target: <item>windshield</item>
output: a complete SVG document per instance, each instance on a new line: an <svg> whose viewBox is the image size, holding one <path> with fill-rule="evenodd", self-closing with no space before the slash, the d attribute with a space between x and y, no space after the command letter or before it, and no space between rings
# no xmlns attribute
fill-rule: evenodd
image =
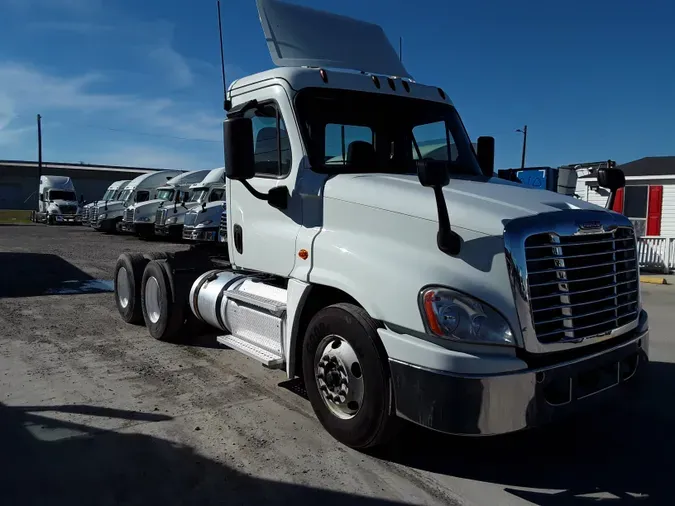
<svg viewBox="0 0 675 506"><path fill-rule="evenodd" d="M124 191L124 189L122 188L113 193L109 200L121 200L121 196L123 195Z"/></svg>
<svg viewBox="0 0 675 506"><path fill-rule="evenodd" d="M123 191L117 199L125 203L126 206L127 204L127 202L130 196L131 196L132 191L131 189L127 189Z"/></svg>
<svg viewBox="0 0 675 506"><path fill-rule="evenodd" d="M175 190L171 189L162 189L157 192L157 197L155 198L162 200L170 200L172 199L175 192Z"/></svg>
<svg viewBox="0 0 675 506"><path fill-rule="evenodd" d="M301 91L296 98L298 118L308 149L313 171L327 173L387 173L417 175L415 160L420 159L444 160L451 175L482 175L472 145L456 110L452 105L413 98L345 90L308 88Z"/></svg>
<svg viewBox="0 0 675 506"><path fill-rule="evenodd" d="M106 191L101 200L110 200L114 194L114 190L109 189L109 190Z"/></svg>
<svg viewBox="0 0 675 506"><path fill-rule="evenodd" d="M75 201L76 197L75 193L71 191L55 190L51 190L48 192L49 200L60 200Z"/></svg>
<svg viewBox="0 0 675 506"><path fill-rule="evenodd" d="M208 193L209 189L207 188L195 188L192 190L192 194L189 200L189 202L202 202L206 197Z"/></svg>

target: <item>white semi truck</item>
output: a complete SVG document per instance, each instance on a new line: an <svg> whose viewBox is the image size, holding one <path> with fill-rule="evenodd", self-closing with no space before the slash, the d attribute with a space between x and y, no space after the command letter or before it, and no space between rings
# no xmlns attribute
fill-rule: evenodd
<svg viewBox="0 0 675 506"><path fill-rule="evenodd" d="M182 172L168 181L157 189L155 198L128 206L125 210L119 229L124 232L136 234L142 237L150 237L154 234L156 214L159 208L164 208L177 210L178 205L184 205L189 198L191 185L202 180L210 171L204 170Z"/></svg>
<svg viewBox="0 0 675 506"><path fill-rule="evenodd" d="M82 223L88 225L96 221L96 210L99 202L103 202L114 201L119 197L126 186L131 180L120 180L112 183L107 189L101 199L89 203L83 206L82 211Z"/></svg>
<svg viewBox="0 0 675 506"><path fill-rule="evenodd" d="M200 206L192 209L186 213L182 236L183 240L201 243L216 243L222 239L222 242L226 242L226 208L225 195L223 194L221 199L209 202L205 202ZM212 191L215 193L214 198L218 197L217 192L222 190L218 189Z"/></svg>
<svg viewBox="0 0 675 506"><path fill-rule="evenodd" d="M223 331L218 341L271 368L282 368L289 378L301 377L318 420L333 437L352 448L367 448L385 442L401 418L446 433L478 435L502 434L544 424L636 386L648 359L648 318L641 301L635 235L628 218L559 193L537 190L494 177L494 139L481 136L474 150L458 113L443 89L413 81L379 26L272 0L257 0L262 25L276 69L238 79L228 88L224 126L228 253L193 247L188 251L160 255L122 254L115 267L115 300L125 322L145 322L150 335L159 340L190 340L196 320ZM419 142L440 137L455 145L456 155L441 161L419 155ZM620 170L604 170L598 179L614 193L624 183ZM325 161L340 155L337 164Z"/></svg>
<svg viewBox="0 0 675 506"><path fill-rule="evenodd" d="M218 222L208 222L203 216L209 214L207 206L215 202L220 206L224 200L225 194L224 167L211 170L201 182L192 184L189 188L190 196L188 200L180 205L168 206L161 207L157 210L155 222L155 235L170 237L177 239L186 238L183 232L186 225L188 233L187 239L192 240L204 235L209 236L209 232L205 231L203 227L218 230ZM217 219L219 222L220 215Z"/></svg>
<svg viewBox="0 0 675 506"><path fill-rule="evenodd" d="M31 213L31 221L36 222L43 222L51 225L59 223L64 223L81 224L81 208L82 200L78 200L74 184L71 178L64 176L44 175L40 177L38 195L38 210Z"/></svg>
<svg viewBox="0 0 675 506"><path fill-rule="evenodd" d="M126 208L135 203L144 202L156 198L158 188L174 177L183 173L185 171L175 170L160 170L160 171L143 174L130 181L126 186L116 200L99 203L96 209L96 218L92 225L96 230L108 233L113 233L117 231L123 217Z"/></svg>

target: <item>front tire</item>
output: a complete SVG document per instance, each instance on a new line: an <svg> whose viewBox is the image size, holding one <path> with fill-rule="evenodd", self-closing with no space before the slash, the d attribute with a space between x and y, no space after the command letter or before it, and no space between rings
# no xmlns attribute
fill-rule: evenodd
<svg viewBox="0 0 675 506"><path fill-rule="evenodd" d="M365 449L385 443L392 434L396 421L392 413L391 381L384 350L380 343L376 323L363 308L347 303L338 303L320 310L310 321L303 343L302 363L306 390L314 411L321 424L335 439L352 448Z"/></svg>

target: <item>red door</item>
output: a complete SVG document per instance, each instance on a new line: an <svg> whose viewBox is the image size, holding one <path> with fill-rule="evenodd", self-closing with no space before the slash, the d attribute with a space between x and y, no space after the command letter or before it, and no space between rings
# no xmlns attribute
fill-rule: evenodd
<svg viewBox="0 0 675 506"><path fill-rule="evenodd" d="M663 190L663 186L649 186L646 235L651 236L656 236L660 235L661 227Z"/></svg>
<svg viewBox="0 0 675 506"><path fill-rule="evenodd" d="M624 188L621 188L617 190L615 200L613 204L612 210L619 213L623 213L624 201Z"/></svg>

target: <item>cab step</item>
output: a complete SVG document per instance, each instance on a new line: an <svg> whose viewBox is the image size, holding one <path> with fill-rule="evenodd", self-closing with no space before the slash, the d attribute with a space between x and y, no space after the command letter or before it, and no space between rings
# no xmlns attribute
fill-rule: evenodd
<svg viewBox="0 0 675 506"><path fill-rule="evenodd" d="M267 298L256 294L235 290L233 291L227 292L227 298L231 300L262 309L272 314L277 317L281 317L286 310L286 303Z"/></svg>
<svg viewBox="0 0 675 506"><path fill-rule="evenodd" d="M265 366L272 369L276 369L283 368L284 364L284 360L282 356L262 348L244 338L231 335L225 335L216 337L218 342L244 354L260 362Z"/></svg>

